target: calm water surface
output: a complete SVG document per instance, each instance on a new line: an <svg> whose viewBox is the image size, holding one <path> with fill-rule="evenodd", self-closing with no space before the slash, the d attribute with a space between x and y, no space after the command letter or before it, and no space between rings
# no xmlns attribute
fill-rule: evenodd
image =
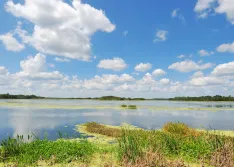
<svg viewBox="0 0 234 167"><path fill-rule="evenodd" d="M183 122L195 128L200 128L224 130L234 130L234 110L225 110L219 109L219 111L206 110L203 109L209 106L223 105L228 106L234 106L234 102L182 102L160 101L133 101L129 102L117 101L105 101L83 100L0 100L1 105L0 106L0 140L8 136L14 136L18 134L22 135L35 134L42 137L47 133L49 139L54 140L58 138L57 131L62 132L72 136L74 135L79 136L80 134L73 129L75 129L75 125L93 121L104 124L119 125L122 123L126 123L147 129L157 129L162 127L165 122L172 121L178 121ZM152 110L144 108L140 108L136 110L106 109L94 109L96 108L88 109L55 109L47 107L40 108L39 106L63 106L119 106L122 104L135 104L139 106L143 106L162 107L160 110ZM23 107L17 107L17 105L10 105L12 104L24 104ZM184 109L179 111L179 108L188 108L188 110ZM32 106L36 103L37 107ZM164 106L169 108L162 109Z"/></svg>

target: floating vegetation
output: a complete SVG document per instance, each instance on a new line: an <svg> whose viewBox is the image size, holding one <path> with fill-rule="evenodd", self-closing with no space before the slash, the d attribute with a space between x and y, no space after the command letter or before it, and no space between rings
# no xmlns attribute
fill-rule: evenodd
<svg viewBox="0 0 234 167"><path fill-rule="evenodd" d="M206 105L206 107L210 107L221 108L234 108L234 106L230 104L220 104L212 105L208 104L210 105Z"/></svg>
<svg viewBox="0 0 234 167"><path fill-rule="evenodd" d="M121 106L122 108L126 108L129 107L125 104L122 104Z"/></svg>
<svg viewBox="0 0 234 167"><path fill-rule="evenodd" d="M121 108L128 109L137 109L137 106L135 105L129 105L123 104L122 103Z"/></svg>
<svg viewBox="0 0 234 167"><path fill-rule="evenodd" d="M128 109L137 109L137 106L135 105L130 105L129 104Z"/></svg>

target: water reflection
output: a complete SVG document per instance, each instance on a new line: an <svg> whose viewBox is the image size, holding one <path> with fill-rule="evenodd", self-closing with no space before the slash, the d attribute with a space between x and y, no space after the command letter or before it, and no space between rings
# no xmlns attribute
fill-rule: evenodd
<svg viewBox="0 0 234 167"><path fill-rule="evenodd" d="M18 134L22 135L26 135L34 133L42 138L46 131L49 135L49 139L54 140L58 137L56 132L58 131L66 133L70 136L75 135L80 135L74 129L76 124L81 124L87 122L96 122L104 124L119 125L122 123L126 123L147 129L157 129L162 127L167 121L178 121L183 122L195 128L199 128L203 127L209 129L211 126L213 129L230 130L234 129L234 124L233 120L234 116L234 111L219 111L215 112L198 110L169 110L167 109L154 111L145 109L129 110L101 109L97 110L93 109L73 110L55 109L48 109L32 108L28 107L20 108L6 106L4 107L0 107L0 140L9 135L14 136ZM99 102L99 105L105 105L111 103L115 103L114 106L121 102ZM149 105L148 102L139 102L143 105ZM178 103L173 103L167 105L178 105ZM63 103L71 103L71 101L67 101ZM33 101L34 103L38 103L38 101ZM160 105L161 104L153 104L155 105ZM55 103L54 101L49 103ZM96 101L94 105L97 105Z"/></svg>

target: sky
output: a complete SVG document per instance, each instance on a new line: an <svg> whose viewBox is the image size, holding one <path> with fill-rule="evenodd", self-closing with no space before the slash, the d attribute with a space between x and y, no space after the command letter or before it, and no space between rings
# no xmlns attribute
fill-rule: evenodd
<svg viewBox="0 0 234 167"><path fill-rule="evenodd" d="M234 0L192 0L188 1L182 0L158 0L142 1L124 0L100 0L96 1L92 0L1 0L0 5L0 93L23 94L33 94L41 96L60 97L96 97L111 95L128 97L163 98L179 96L228 95L234 96Z"/></svg>

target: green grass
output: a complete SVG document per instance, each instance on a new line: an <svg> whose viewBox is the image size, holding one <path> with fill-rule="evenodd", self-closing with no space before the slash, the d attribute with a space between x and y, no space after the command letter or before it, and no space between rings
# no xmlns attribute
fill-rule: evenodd
<svg viewBox="0 0 234 167"><path fill-rule="evenodd" d="M85 140L78 142L74 142L63 140L54 141L35 139L32 142L26 141L28 139L24 139L23 136L19 136L16 138L10 138L10 137L6 139L1 142L0 157L0 162L13 162L20 166L31 165L36 163L39 161L47 161L52 160L56 163L68 163L73 161L88 162L97 149L95 145Z"/></svg>

